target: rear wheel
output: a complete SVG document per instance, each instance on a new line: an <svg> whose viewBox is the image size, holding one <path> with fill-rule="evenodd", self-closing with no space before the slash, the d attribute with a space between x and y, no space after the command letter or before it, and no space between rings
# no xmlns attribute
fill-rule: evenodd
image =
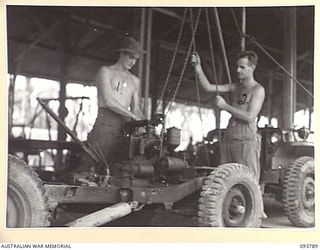
<svg viewBox="0 0 320 250"><path fill-rule="evenodd" d="M41 181L33 170L24 162L16 157L9 155L8 160L8 178L7 201L7 228L14 228L37 227L46 227L50 225L49 218L50 216L47 199L45 195L45 190Z"/></svg>
<svg viewBox="0 0 320 250"><path fill-rule="evenodd" d="M262 207L262 198L259 186L253 173L246 166L235 163L231 163L221 165L209 175L205 182L200 195L199 204L198 221L200 226L223 227L260 227L261 223Z"/></svg>
<svg viewBox="0 0 320 250"><path fill-rule="evenodd" d="M300 157L292 162L289 166L286 172L283 184L283 198L284 210L286 215L290 221L294 226L303 227L311 227L315 225L315 197L314 192L315 188L314 177L314 159L311 157Z"/></svg>

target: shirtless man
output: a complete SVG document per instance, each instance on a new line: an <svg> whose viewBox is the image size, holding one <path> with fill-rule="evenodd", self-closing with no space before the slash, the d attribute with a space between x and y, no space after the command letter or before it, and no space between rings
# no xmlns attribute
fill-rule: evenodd
<svg viewBox="0 0 320 250"><path fill-rule="evenodd" d="M139 98L138 94L139 84L139 79L129 71L136 63L142 51L139 43L135 38L129 37L125 37L122 41L120 50L120 55L116 63L110 66L102 66L99 70L96 77L96 83L98 95L98 116L92 129L88 136L88 142L95 148L97 152L101 152L109 164L112 160L117 150L117 145L126 121L144 119L144 116L139 106ZM94 164L90 157L86 155L82 158L80 166L81 171L90 169Z"/></svg>
<svg viewBox="0 0 320 250"><path fill-rule="evenodd" d="M220 93L230 92L231 96L231 105L226 102L223 97L217 95L215 101L215 105L221 109L229 112L232 116L229 123L221 145L221 163L229 163L234 162L243 164L249 167L255 173L258 183L260 178L260 147L261 141L260 136L257 132L256 119L261 109L265 96L265 91L262 85L255 81L253 74L259 59L254 51L241 51L237 57L237 74L239 81L238 83L231 83L220 85L214 85L209 82L202 69L199 55L196 53L192 54L191 62L195 69L196 74L201 84L206 91L213 92L218 90Z"/></svg>

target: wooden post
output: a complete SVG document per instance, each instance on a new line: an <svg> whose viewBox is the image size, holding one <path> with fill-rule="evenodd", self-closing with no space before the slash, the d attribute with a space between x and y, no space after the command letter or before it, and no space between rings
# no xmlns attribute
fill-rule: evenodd
<svg viewBox="0 0 320 250"><path fill-rule="evenodd" d="M144 113L147 118L149 117L149 110L148 106L149 94L150 78L151 64L151 60L152 40L152 17L153 15L152 8L150 8L148 9L147 29L147 51L145 67L146 71L145 79L144 98Z"/></svg>
<svg viewBox="0 0 320 250"><path fill-rule="evenodd" d="M69 43L69 26L67 17L63 17L66 18L63 20L64 30L63 35L65 36L63 40L62 48L63 52L61 65L60 72L60 80L59 101L58 117L64 122L65 118L67 114L65 105L66 95L66 87L68 79L68 69L71 57L69 51L70 48ZM55 169L58 170L62 167L61 166L63 162L63 154L62 150L57 150L57 157L55 161ZM66 137L67 137L65 130L60 127L62 126L58 126L58 141L66 141Z"/></svg>
<svg viewBox="0 0 320 250"><path fill-rule="evenodd" d="M217 79L220 84L223 80L223 64L221 59L219 57L218 62ZM221 124L221 113L219 109L217 108L214 109L216 120L216 125L215 123L216 129L219 128L220 128Z"/></svg>
<svg viewBox="0 0 320 250"><path fill-rule="evenodd" d="M13 116L14 106L14 97L15 83L16 75L12 74L11 73L10 78L8 93L8 129L8 136L10 137L12 134Z"/></svg>
<svg viewBox="0 0 320 250"><path fill-rule="evenodd" d="M268 124L271 125L271 120L273 116L273 104L272 100L273 92L273 71L269 71L268 76L268 81L267 98L267 106L268 120Z"/></svg>
<svg viewBox="0 0 320 250"><path fill-rule="evenodd" d="M146 8L144 7L145 8L141 8L141 13L140 20L141 18L140 25L140 41L141 47L144 51L145 49L145 39L146 21ZM142 96L142 88L145 81L144 73L145 59L145 55L144 53L140 56L139 63L138 76L140 80L139 94L139 98L143 97ZM142 99L140 99L140 106L143 106Z"/></svg>
<svg viewBox="0 0 320 250"><path fill-rule="evenodd" d="M161 57L160 50L160 42L158 39L155 44L155 56L154 54L155 62L155 75L154 80L151 84L152 90L151 88L152 102L151 111L151 115L155 113L157 108L157 104L159 96L158 94L161 90L160 75L160 55Z"/></svg>
<svg viewBox="0 0 320 250"><path fill-rule="evenodd" d="M296 58L297 48L296 25L296 7L289 7L284 9L284 66L291 75L296 79ZM291 78L285 75L284 80L283 103L283 107L281 127L285 129L289 129L293 128L294 118L294 114L296 110L296 82Z"/></svg>
<svg viewBox="0 0 320 250"><path fill-rule="evenodd" d="M309 126L308 128L311 132L312 121L311 117L312 118L313 107L311 106L308 107L309 113L309 118L308 116L309 120L308 122Z"/></svg>
<svg viewBox="0 0 320 250"><path fill-rule="evenodd" d="M244 6L242 9L242 34L246 34L246 10ZM245 44L245 37L242 37L241 40L241 50L244 51L246 47Z"/></svg>

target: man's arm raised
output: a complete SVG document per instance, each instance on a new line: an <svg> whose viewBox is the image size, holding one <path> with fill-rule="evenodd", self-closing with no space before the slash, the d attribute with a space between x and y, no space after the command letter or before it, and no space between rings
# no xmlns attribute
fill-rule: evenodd
<svg viewBox="0 0 320 250"><path fill-rule="evenodd" d="M195 71L200 83L205 90L209 92L218 92L216 91L223 92L228 92L232 90L233 84L230 83L226 84L212 84L210 83L202 69L200 55L199 57L198 53L193 53L191 57L191 63L195 70Z"/></svg>

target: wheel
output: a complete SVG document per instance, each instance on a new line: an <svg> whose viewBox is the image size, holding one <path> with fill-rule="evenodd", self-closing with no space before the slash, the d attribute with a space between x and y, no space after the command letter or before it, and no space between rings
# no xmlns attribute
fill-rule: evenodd
<svg viewBox="0 0 320 250"><path fill-rule="evenodd" d="M286 215L290 221L294 226L303 227L311 227L315 225L315 197L314 192L315 188L314 177L314 159L311 157L300 157L292 162L287 169L285 175L283 183L283 193L282 191L284 210Z"/></svg>
<svg viewBox="0 0 320 250"><path fill-rule="evenodd" d="M235 163L231 163L221 165L209 175L205 181L199 199L198 220L199 226L224 227L260 227L261 223L261 217L263 208L262 197L257 180L254 175L247 166Z"/></svg>
<svg viewBox="0 0 320 250"><path fill-rule="evenodd" d="M8 178L7 201L7 228L14 228L37 227L46 227L50 225L49 219L50 215L47 199L45 195L45 190L41 181L36 174L26 163L14 156L9 155L8 160Z"/></svg>

